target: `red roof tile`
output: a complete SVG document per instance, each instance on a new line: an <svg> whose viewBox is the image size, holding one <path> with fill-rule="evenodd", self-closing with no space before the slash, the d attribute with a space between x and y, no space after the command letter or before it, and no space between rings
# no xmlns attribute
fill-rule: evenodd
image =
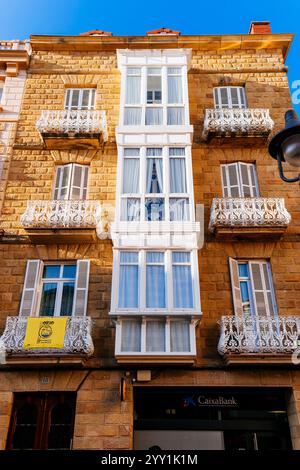
<svg viewBox="0 0 300 470"><path fill-rule="evenodd" d="M178 31L177 31L167 28L162 27L162 28L157 29L155 30L149 31L145 34L150 35L178 35L182 34Z"/></svg>
<svg viewBox="0 0 300 470"><path fill-rule="evenodd" d="M91 30L93 31L83 32L85 33L80 33L80 36L112 36L112 32L107 32L100 30Z"/></svg>

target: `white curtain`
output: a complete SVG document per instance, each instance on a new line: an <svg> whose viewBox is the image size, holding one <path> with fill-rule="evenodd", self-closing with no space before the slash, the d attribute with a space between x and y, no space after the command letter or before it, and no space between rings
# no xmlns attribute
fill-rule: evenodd
<svg viewBox="0 0 300 470"><path fill-rule="evenodd" d="M164 263L164 253L154 252L148 252L147 255L146 283L146 308L166 308L165 293L165 269L164 264L154 264L157 263Z"/></svg>
<svg viewBox="0 0 300 470"><path fill-rule="evenodd" d="M162 193L163 191L163 163L162 158L147 158L147 171L146 192L147 194L152 193ZM155 166L157 179L153 179L154 169L154 164Z"/></svg>
<svg viewBox="0 0 300 470"><path fill-rule="evenodd" d="M140 199L136 198L122 198L121 209L121 220L124 221L139 221L140 219Z"/></svg>
<svg viewBox="0 0 300 470"><path fill-rule="evenodd" d="M182 83L181 76L172 75L168 75L168 103L173 104L180 104L183 102L182 89Z"/></svg>
<svg viewBox="0 0 300 470"><path fill-rule="evenodd" d="M162 108L153 108L147 107L146 110L145 124L148 125L160 125L162 124L162 120L163 112Z"/></svg>
<svg viewBox="0 0 300 470"><path fill-rule="evenodd" d="M179 107L168 107L167 112L167 124L170 125L182 125L184 122L184 109Z"/></svg>
<svg viewBox="0 0 300 470"><path fill-rule="evenodd" d="M189 321L170 321L170 343L171 341L170 348L171 352L190 352L190 342L189 325Z"/></svg>
<svg viewBox="0 0 300 470"><path fill-rule="evenodd" d="M125 158L124 160L123 177L123 194L134 193L139 193L139 172L140 170L139 159L133 158Z"/></svg>
<svg viewBox="0 0 300 470"><path fill-rule="evenodd" d="M189 220L189 200L186 198L171 198L170 201L170 220L173 221L184 221Z"/></svg>
<svg viewBox="0 0 300 470"><path fill-rule="evenodd" d="M148 321L146 324L146 352L165 352L165 321L156 320L154 321Z"/></svg>
<svg viewBox="0 0 300 470"><path fill-rule="evenodd" d="M139 104L141 101L141 72L139 68L133 69L135 68L129 68L127 71L126 92L126 96L125 100L126 104Z"/></svg>
<svg viewBox="0 0 300 470"><path fill-rule="evenodd" d="M175 308L193 308L193 288L191 270L191 264L180 264L183 263L190 263L190 253L182 252L172 252L173 268L173 299Z"/></svg>
<svg viewBox="0 0 300 470"><path fill-rule="evenodd" d="M141 352L141 322L137 320L122 320L122 325L121 352Z"/></svg>
<svg viewBox="0 0 300 470"><path fill-rule="evenodd" d="M121 252L120 255L120 268L119 291L119 308L138 308L138 288L139 282L138 278L139 274L138 263L138 253L134 252Z"/></svg>
<svg viewBox="0 0 300 470"><path fill-rule="evenodd" d="M173 193L186 193L187 191L186 176L186 168L185 159L183 158L170 158L170 192Z"/></svg>
<svg viewBox="0 0 300 470"><path fill-rule="evenodd" d="M136 108L126 107L124 111L124 125L140 125L141 123L141 118L142 112L141 108Z"/></svg>

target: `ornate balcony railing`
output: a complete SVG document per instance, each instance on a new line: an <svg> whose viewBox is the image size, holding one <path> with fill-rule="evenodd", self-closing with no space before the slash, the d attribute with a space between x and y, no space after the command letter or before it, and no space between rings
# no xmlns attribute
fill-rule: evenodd
<svg viewBox="0 0 300 470"><path fill-rule="evenodd" d="M259 227L263 226L268 227L287 227L291 221L291 217L285 207L284 200L283 198L257 198L214 198L212 203L209 227L210 231L214 231L217 227Z"/></svg>
<svg viewBox="0 0 300 470"><path fill-rule="evenodd" d="M248 109L250 108L242 109L228 109L206 109L205 114L202 138L207 139L208 135L211 134L218 136L244 135L255 136L264 136L269 134L273 130L274 122L270 117L268 109Z"/></svg>
<svg viewBox="0 0 300 470"><path fill-rule="evenodd" d="M220 323L220 337L218 346L218 350L221 355L232 354L291 354L300 347L300 317L257 317L252 317L222 316Z"/></svg>
<svg viewBox="0 0 300 470"><path fill-rule="evenodd" d="M103 134L103 140L107 141L107 130L106 115L105 111L93 110L44 110L41 115L36 124L38 131L42 134L55 135L59 136L64 135L71 137L78 135L92 135Z"/></svg>
<svg viewBox="0 0 300 470"><path fill-rule="evenodd" d="M64 347L61 349L50 348L30 349L23 349L28 317L22 317L17 316L13 317L7 317L5 329L1 338L0 338L5 347L6 354L10 355L19 354L23 354L55 355L85 355L89 356L93 353L94 349L93 343L91 335L92 323L90 317L69 317L67 322L65 338L64 339Z"/></svg>
<svg viewBox="0 0 300 470"><path fill-rule="evenodd" d="M101 222L101 206L98 201L84 200L38 200L36 201L28 201L26 212L22 215L21 220L22 225L26 228L47 228L51 229L76 228L96 228Z"/></svg>

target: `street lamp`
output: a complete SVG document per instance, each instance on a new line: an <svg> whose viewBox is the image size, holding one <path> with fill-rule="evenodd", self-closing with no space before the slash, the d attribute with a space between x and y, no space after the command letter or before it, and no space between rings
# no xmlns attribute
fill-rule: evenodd
<svg viewBox="0 0 300 470"><path fill-rule="evenodd" d="M297 114L292 108L285 113L285 128L275 135L270 142L269 147L269 153L271 157L277 160L280 178L286 182L300 182L300 172L296 178L286 178L283 173L282 162L285 161L294 167L300 167L300 122L298 119Z"/></svg>

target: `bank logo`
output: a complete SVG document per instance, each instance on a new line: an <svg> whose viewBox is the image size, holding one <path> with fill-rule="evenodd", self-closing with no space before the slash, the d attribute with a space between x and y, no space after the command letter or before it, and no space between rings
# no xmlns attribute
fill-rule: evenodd
<svg viewBox="0 0 300 470"><path fill-rule="evenodd" d="M236 398L232 396L228 397L221 396L215 397L200 395L198 397L192 396L185 397L183 400L183 408L194 407L212 407L216 406L223 407L235 407L239 405ZM300 358L299 361L300 364Z"/></svg>

